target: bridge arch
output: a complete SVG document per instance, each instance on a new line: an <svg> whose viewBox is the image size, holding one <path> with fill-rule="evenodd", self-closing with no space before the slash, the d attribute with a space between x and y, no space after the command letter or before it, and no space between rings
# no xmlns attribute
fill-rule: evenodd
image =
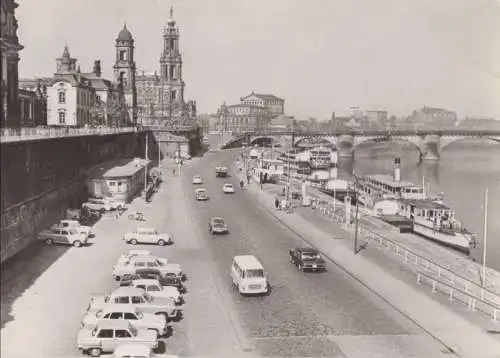
<svg viewBox="0 0 500 358"><path fill-rule="evenodd" d="M483 136L471 137L470 136L464 137L444 136L440 138L440 151L444 150L446 148L452 144L460 142L470 142L476 140L480 140L485 142L494 143L500 144L500 137Z"/></svg>
<svg viewBox="0 0 500 358"><path fill-rule="evenodd" d="M309 137L301 137L296 139L294 143L294 147L300 147L301 144L306 144L318 146L336 146L337 141L335 137L321 136L323 137L313 136Z"/></svg>
<svg viewBox="0 0 500 358"><path fill-rule="evenodd" d="M383 143L408 144L411 147L417 150L421 157L425 155L425 146L423 138L415 136L372 136L374 137L366 136L361 137L354 138L352 150L354 152L361 147L367 147L374 144Z"/></svg>

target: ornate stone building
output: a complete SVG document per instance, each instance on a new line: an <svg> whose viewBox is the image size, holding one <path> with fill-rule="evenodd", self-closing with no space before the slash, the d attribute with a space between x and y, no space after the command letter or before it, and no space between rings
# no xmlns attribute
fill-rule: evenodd
<svg viewBox="0 0 500 358"><path fill-rule="evenodd" d="M0 127L17 127L21 126L18 86L18 71L19 53L24 47L20 45L17 35L18 24L15 15L15 10L19 5L13 0L2 0L0 9L1 17L1 31L0 35L1 63L2 74L0 88L1 97L0 122Z"/></svg>
<svg viewBox="0 0 500 358"><path fill-rule="evenodd" d="M163 49L160 58L160 71L153 74L146 74L143 72L136 76L138 116L138 122L144 124L163 125L187 123L194 123L196 116L196 101L185 101L184 94L185 85L182 75L182 67L183 63L179 45L180 36L179 30L173 17L173 8L171 8L169 18L163 34Z"/></svg>

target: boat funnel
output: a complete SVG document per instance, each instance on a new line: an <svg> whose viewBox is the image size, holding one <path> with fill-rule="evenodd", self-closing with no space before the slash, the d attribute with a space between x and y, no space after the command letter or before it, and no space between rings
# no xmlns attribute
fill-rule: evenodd
<svg viewBox="0 0 500 358"><path fill-rule="evenodd" d="M397 156L394 160L394 180L395 182L399 182L401 180L400 173L400 158L398 157Z"/></svg>
<svg viewBox="0 0 500 358"><path fill-rule="evenodd" d="M332 167L330 170L330 179L337 179L338 175L338 172L337 167Z"/></svg>

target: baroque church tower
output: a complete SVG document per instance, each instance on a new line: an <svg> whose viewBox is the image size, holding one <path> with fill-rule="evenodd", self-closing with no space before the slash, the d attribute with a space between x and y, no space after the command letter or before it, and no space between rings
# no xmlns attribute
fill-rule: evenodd
<svg viewBox="0 0 500 358"><path fill-rule="evenodd" d="M137 123L137 104L136 81L136 66L134 58L134 40L131 33L127 28L126 23L123 28L119 33L115 41L116 56L115 65L113 65L115 82L121 87L128 108L129 118L129 122L134 124Z"/></svg>

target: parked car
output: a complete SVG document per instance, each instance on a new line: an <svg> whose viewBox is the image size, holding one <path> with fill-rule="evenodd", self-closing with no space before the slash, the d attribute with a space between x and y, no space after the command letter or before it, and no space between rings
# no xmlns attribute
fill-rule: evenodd
<svg viewBox="0 0 500 358"><path fill-rule="evenodd" d="M193 178L192 183L195 184L203 184L203 181L201 177L202 176L196 175Z"/></svg>
<svg viewBox="0 0 500 358"><path fill-rule="evenodd" d="M67 228L52 228L54 229L43 230L38 234L38 238L45 241L49 245L55 243L70 245L76 247L80 247L88 242L88 236L80 233L73 229Z"/></svg>
<svg viewBox="0 0 500 358"><path fill-rule="evenodd" d="M156 333L150 330L144 329L136 329L129 322L118 320L106 320L98 323L97 327L92 329L84 328L80 329L77 339L77 349L94 357L98 357L103 353L112 353L118 345L125 343L136 343L144 345L150 349L154 349L158 348L158 339Z"/></svg>
<svg viewBox="0 0 500 358"><path fill-rule="evenodd" d="M90 210L97 211L102 213L113 210L113 208L110 202L103 199L94 198L90 198L86 202L82 204L82 208L84 208Z"/></svg>
<svg viewBox="0 0 500 358"><path fill-rule="evenodd" d="M118 264L122 264L128 262L132 257L139 256L151 256L151 252L148 250L129 250L126 254L122 254L119 258L118 260ZM161 260L163 258L158 257L157 258ZM166 263L166 259L164 259L165 261Z"/></svg>
<svg viewBox="0 0 500 358"><path fill-rule="evenodd" d="M148 346L139 344L122 344L115 348L113 355L113 358L179 358L175 355L155 354Z"/></svg>
<svg viewBox="0 0 500 358"><path fill-rule="evenodd" d="M204 201L209 200L209 197L207 193L206 189L202 188L200 188L195 191L196 200L200 201Z"/></svg>
<svg viewBox="0 0 500 358"><path fill-rule="evenodd" d="M143 279L151 279L156 280L163 286L176 288L179 292L179 293L183 294L187 291L186 287L183 283L183 278L175 274L169 273L163 275L159 270L152 268L137 268L134 274L126 274L120 277L120 286L131 286L134 280Z"/></svg>
<svg viewBox="0 0 500 358"><path fill-rule="evenodd" d="M235 191L233 185L229 183L227 183L223 185L222 189L223 193L234 193Z"/></svg>
<svg viewBox="0 0 500 358"><path fill-rule="evenodd" d="M183 303L183 298L179 291L176 287L170 286L162 286L158 280L154 279L137 279L132 281L131 286L137 288L143 289L149 294L154 297L168 298L172 299L175 304L179 305Z"/></svg>
<svg viewBox="0 0 500 358"><path fill-rule="evenodd" d="M137 269L146 268L156 269L160 272L162 276L169 274L178 277L182 279L185 277L179 264L171 263L165 258L160 258L153 256L133 256L129 261L115 265L112 274L116 281L120 281L124 275L134 275Z"/></svg>
<svg viewBox="0 0 500 358"><path fill-rule="evenodd" d="M81 328L86 328L91 329L96 328L100 321L111 320L121 320L129 322L135 329L147 329L155 331L158 337L166 336L168 329L166 318L162 315L157 315L150 313L143 313L140 309L133 305L119 304L110 304L105 306L101 309L95 312L88 312L83 318L81 324Z"/></svg>
<svg viewBox="0 0 500 358"><path fill-rule="evenodd" d="M296 266L300 271L326 271L326 265L325 261L317 250L313 248L294 248L289 250L290 262Z"/></svg>
<svg viewBox="0 0 500 358"><path fill-rule="evenodd" d="M134 231L125 233L123 237L124 241L133 245L140 243L156 244L160 246L163 246L167 244L173 244L173 239L171 234L160 233L153 228L138 228Z"/></svg>
<svg viewBox="0 0 500 358"><path fill-rule="evenodd" d="M59 224L55 224L52 228L66 228L73 229L79 233L87 236L91 237L95 235L92 233L92 228L89 226L81 225L79 221L75 220L70 220L64 219L59 222Z"/></svg>
<svg viewBox="0 0 500 358"><path fill-rule="evenodd" d="M168 321L180 318L181 312L170 299L155 297L150 295L142 289L131 287L119 287L108 295L102 296L92 296L87 312L96 312L102 309L106 306L110 304L129 305L133 305L138 308L144 313L150 313L163 315L167 321Z"/></svg>
<svg viewBox="0 0 500 358"><path fill-rule="evenodd" d="M219 217L212 217L210 220L208 225L210 234L227 234L229 231L227 226L225 223L223 218Z"/></svg>

